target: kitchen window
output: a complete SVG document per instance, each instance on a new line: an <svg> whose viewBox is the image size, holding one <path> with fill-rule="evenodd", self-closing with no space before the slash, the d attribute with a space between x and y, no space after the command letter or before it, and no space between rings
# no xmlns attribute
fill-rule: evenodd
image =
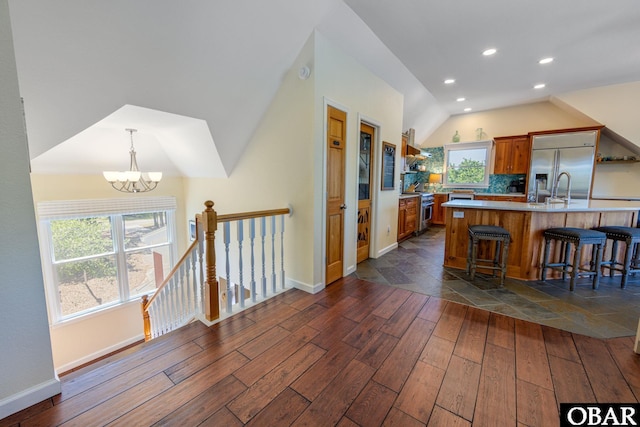
<svg viewBox="0 0 640 427"><path fill-rule="evenodd" d="M492 144L493 141L479 141L475 142L450 144L444 146L444 187L470 188L487 188L489 184L490 159Z"/></svg>
<svg viewBox="0 0 640 427"><path fill-rule="evenodd" d="M139 298L143 294L152 294L171 269L176 252L175 235L175 198L149 198L140 203L141 199L129 202L125 200L94 201L45 202L38 205L40 241L48 305L52 323L56 323ZM94 206L87 202L97 202Z"/></svg>

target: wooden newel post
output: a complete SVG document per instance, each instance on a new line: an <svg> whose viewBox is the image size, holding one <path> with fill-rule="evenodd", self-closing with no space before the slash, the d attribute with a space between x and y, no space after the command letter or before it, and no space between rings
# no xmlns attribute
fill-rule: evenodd
<svg viewBox="0 0 640 427"><path fill-rule="evenodd" d="M213 208L214 202L209 200L204 203L207 208L203 211L202 218L204 227L204 231L206 262L206 275L205 298L204 304L205 306L205 316L207 320L212 321L220 318L219 299L219 285L217 280L216 267L215 244L215 232L217 229L217 213Z"/></svg>
<svg viewBox="0 0 640 427"><path fill-rule="evenodd" d="M148 295L142 295L141 305L143 321L143 325L145 341L151 340L151 326L149 313L146 309L147 304L148 300Z"/></svg>

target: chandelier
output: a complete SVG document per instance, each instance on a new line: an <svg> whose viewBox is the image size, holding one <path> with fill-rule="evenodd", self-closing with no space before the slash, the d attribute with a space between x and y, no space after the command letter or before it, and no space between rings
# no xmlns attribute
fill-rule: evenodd
<svg viewBox="0 0 640 427"><path fill-rule="evenodd" d="M130 169L124 172L114 171L103 171L104 178L111 184L113 188L121 192L130 193L134 193L147 192L155 189L162 176L162 172L153 172L143 173L139 170L136 159L136 154L133 141L133 133L138 131L135 129L125 129L130 135L131 144L130 149Z"/></svg>

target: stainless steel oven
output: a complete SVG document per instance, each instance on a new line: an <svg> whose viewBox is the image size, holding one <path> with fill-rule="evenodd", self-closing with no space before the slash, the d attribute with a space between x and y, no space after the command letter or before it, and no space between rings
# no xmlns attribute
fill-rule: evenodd
<svg viewBox="0 0 640 427"><path fill-rule="evenodd" d="M426 231L432 220L434 205L434 197L432 193L421 193L421 200L419 220L417 233L421 233Z"/></svg>

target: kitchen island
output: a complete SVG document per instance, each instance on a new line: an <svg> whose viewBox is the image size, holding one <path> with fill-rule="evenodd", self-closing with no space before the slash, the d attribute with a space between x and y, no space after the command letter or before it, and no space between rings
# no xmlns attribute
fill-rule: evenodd
<svg viewBox="0 0 640 427"><path fill-rule="evenodd" d="M466 264L468 241L468 226L477 224L486 225L497 225L509 230L511 237L507 266L507 276L524 280L539 280L544 241L542 233L546 229L554 227L567 227L590 228L601 226L637 226L640 202L630 201L595 200L573 200L568 204L561 203L547 204L469 200L454 200L442 204L445 208L446 228L444 266L465 269ZM493 242L482 242L480 258L490 258ZM584 262L590 255L590 251L584 251ZM604 260L610 257L610 249L606 250ZM556 248L552 246L552 256ZM478 272L484 271L479 267Z"/></svg>

